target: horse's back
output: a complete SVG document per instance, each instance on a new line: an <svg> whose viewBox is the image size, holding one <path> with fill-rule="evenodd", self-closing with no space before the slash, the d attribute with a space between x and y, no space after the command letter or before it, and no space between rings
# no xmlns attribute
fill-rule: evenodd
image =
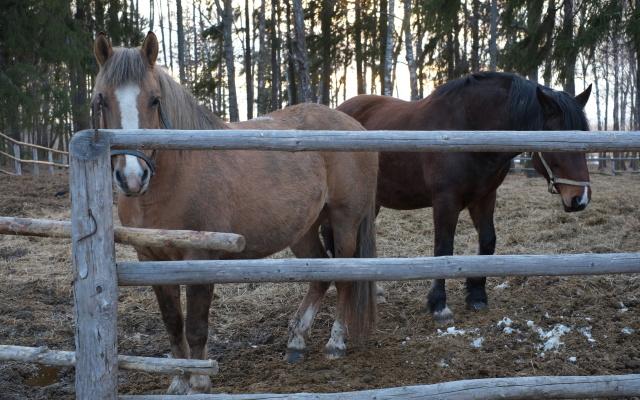
<svg viewBox="0 0 640 400"><path fill-rule="evenodd" d="M229 127L233 129L254 129L293 130L337 130L360 131L366 129L357 120L343 113L330 108L324 105L313 103L301 103L301 104L290 106L247 121L234 123L230 123Z"/></svg>

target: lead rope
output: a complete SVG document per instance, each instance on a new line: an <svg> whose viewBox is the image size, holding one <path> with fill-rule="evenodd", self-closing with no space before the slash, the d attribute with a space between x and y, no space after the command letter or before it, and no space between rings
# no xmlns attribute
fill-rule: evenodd
<svg viewBox="0 0 640 400"><path fill-rule="evenodd" d="M549 192L553 194L557 194L559 193L555 186L556 183L578 186L590 187L591 182L577 181L568 179L560 178L554 173L552 171L543 157L541 152L537 152L538 155L550 178L548 188Z"/></svg>

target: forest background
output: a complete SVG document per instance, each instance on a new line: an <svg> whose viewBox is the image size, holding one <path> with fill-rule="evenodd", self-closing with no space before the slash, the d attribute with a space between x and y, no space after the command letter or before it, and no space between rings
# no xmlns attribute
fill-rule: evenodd
<svg viewBox="0 0 640 400"><path fill-rule="evenodd" d="M331 0L93 0L0 0L0 131L18 140L65 150L73 133L90 127L91 90L98 68L93 56L93 41L97 32L105 32L114 45L139 47L148 31L153 30L161 41L160 62L205 105L227 121L246 120L300 102L318 102L334 107L360 92L391 95L407 100L425 98L436 85L478 70L512 71L542 84L574 94L592 83L594 88L587 112L594 130L639 130L640 109L640 0Z"/></svg>

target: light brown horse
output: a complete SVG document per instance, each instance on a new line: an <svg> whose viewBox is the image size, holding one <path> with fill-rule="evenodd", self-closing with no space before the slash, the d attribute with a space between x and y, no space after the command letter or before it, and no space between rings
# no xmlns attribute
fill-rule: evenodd
<svg viewBox="0 0 640 400"><path fill-rule="evenodd" d="M319 238L319 225L325 220L331 221L335 232L333 245L335 257L375 257L374 210L378 155L372 152L299 152L263 151L194 151L160 150L153 154L149 151L112 156L114 181L119 192L118 211L122 224L132 227L227 232L244 235L247 247L240 253L170 248L135 247L140 261L220 259L253 259L265 257L289 247L297 257L328 257ZM160 128L159 110L160 104L172 126L178 129L229 129L228 125L203 107L188 92L157 65L158 43L155 34L149 33L140 49L114 48L102 33L95 39L94 50L100 69L94 88L94 98L102 99L104 123L110 128ZM207 355L208 318L213 289L211 284L186 286L186 321L181 308L179 286L158 286L154 289L169 338L173 357L204 359ZM365 338L374 326L376 307L375 284L371 282L337 282L337 313L326 348L326 357L337 358L346 355L346 335L354 342ZM307 129L364 130L359 123L344 114L316 104L305 104L278 111L256 120L232 125L237 129ZM292 362L301 361L307 352L306 339L320 302L329 286L330 282L313 282L291 322L286 359ZM170 385L169 394L210 392L211 381L205 376L179 376Z"/></svg>
<svg viewBox="0 0 640 400"><path fill-rule="evenodd" d="M440 85L429 97L416 101L405 101L386 96L360 95L347 100L337 108L361 122L365 128L372 130L443 130L501 131L590 130L583 108L589 98L591 87L576 97L540 85L513 74L493 72L480 72ZM512 159L520 153L484 152L381 152L376 204L393 209L408 210L432 207L435 233L434 256L453 255L454 237L460 212L467 208L478 234L480 255L491 255L495 252L496 238L493 217L496 201L496 191L507 176ZM588 170L584 153L543 152L533 154L533 166L549 181L549 192L560 194L565 212L582 211L590 201L591 193ZM426 302L435 322L445 324L453 321L453 314L446 304L445 279L434 280ZM466 279L467 308L473 310L485 307L488 302L485 286L486 278L479 277Z"/></svg>

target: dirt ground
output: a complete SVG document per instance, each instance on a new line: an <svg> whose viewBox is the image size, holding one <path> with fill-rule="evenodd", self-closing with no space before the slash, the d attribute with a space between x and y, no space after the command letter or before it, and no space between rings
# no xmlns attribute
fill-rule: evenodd
<svg viewBox="0 0 640 400"><path fill-rule="evenodd" d="M640 373L640 275L608 276L488 278L489 308L474 312L464 309L463 280L452 280L447 283L449 303L457 318L453 326L435 326L424 310L429 281L383 282L388 302L379 305L379 322L374 337L361 348L351 348L346 359L328 361L322 351L331 327L335 291L328 293L313 328L309 360L294 366L283 361L289 320L306 290L306 284L216 285L217 297L211 310L210 357L219 361L220 373L213 381L215 393L266 393L337 392L427 384L467 379L553 375L615 375ZM521 173L511 174L499 190L496 216L497 254L554 254L640 252L640 175L607 176L593 175L593 200L584 212L568 214L563 211L558 196L549 195L543 178L526 179ZM71 249L70 240L0 235L0 345L44 346L59 350L74 350ZM148 287L121 287L119 299L119 354L164 357L170 352L154 296ZM69 220L69 194L55 195L68 187L66 174L14 177L0 175L0 216ZM0 362L0 399L74 399L74 368L46 368L14 362ZM379 257L433 256L431 209L403 213L384 209L377 221ZM164 394L172 377L155 374L120 371L119 394ZM476 254L476 235L465 212L457 230L456 254ZM130 248L117 245L117 260L135 260L135 254Z"/></svg>

